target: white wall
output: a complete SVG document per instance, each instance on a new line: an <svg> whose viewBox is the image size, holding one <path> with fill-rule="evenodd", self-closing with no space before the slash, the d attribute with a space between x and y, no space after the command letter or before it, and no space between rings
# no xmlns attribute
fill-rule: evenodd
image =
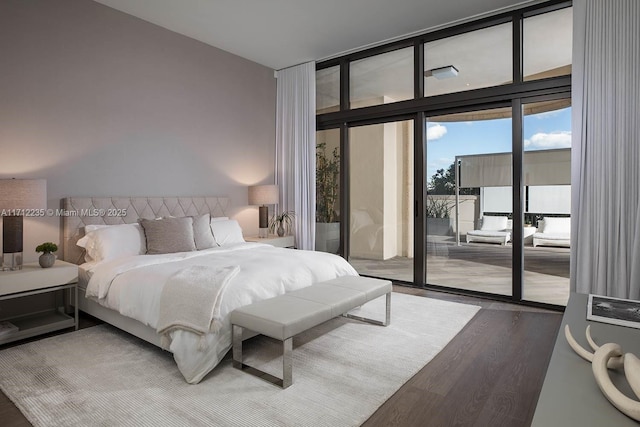
<svg viewBox="0 0 640 427"><path fill-rule="evenodd" d="M383 159L383 248L382 259L388 259L398 255L398 236L402 234L397 230L400 223L401 213L401 193L398 192L398 185L401 180L399 173L401 169L398 163L398 147L402 145L399 139L401 136L401 125L397 123L393 122L383 124L383 137L381 154Z"/></svg>
<svg viewBox="0 0 640 427"><path fill-rule="evenodd" d="M248 235L257 233L257 208L247 206L247 186L258 183L272 183L274 179L275 133L275 82L273 70L88 0L3 0L0 4L0 95L0 178L45 178L47 182L49 208L59 208L60 199L69 196L102 196L225 195L231 198L233 208L230 214L238 219ZM25 261L36 260L35 245L45 241L60 242L60 218L35 219L25 218Z"/></svg>
<svg viewBox="0 0 640 427"><path fill-rule="evenodd" d="M398 155L397 202L400 210L399 217L397 243L398 251L397 255L413 259L414 241L414 167L413 121L409 120L398 124Z"/></svg>

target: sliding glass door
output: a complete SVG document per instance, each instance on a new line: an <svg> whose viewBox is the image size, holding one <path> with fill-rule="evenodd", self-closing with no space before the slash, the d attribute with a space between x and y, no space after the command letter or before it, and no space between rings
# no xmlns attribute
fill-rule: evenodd
<svg viewBox="0 0 640 427"><path fill-rule="evenodd" d="M569 98L550 101L525 104L523 108L523 128L524 140L523 173L525 197L524 204L524 255L523 300L562 305L566 305L569 295L571 199L571 110Z"/></svg>
<svg viewBox="0 0 640 427"><path fill-rule="evenodd" d="M348 260L360 274L380 277L413 283L414 208L413 159L414 148L413 137L413 121L397 121L350 128L349 134L349 204L350 210Z"/></svg>
<svg viewBox="0 0 640 427"><path fill-rule="evenodd" d="M511 107L471 111L428 118L426 124L426 150L426 284L503 295L512 295L512 248L511 243L512 221L512 157L511 153L512 141Z"/></svg>
<svg viewBox="0 0 640 427"><path fill-rule="evenodd" d="M570 151L570 121L572 9L569 2L553 2L511 10L487 18L402 39L317 63L316 80L318 165L323 172L318 174L317 248L345 256L361 274L423 286L428 285L494 296L506 300L565 305L568 294L570 238L565 239L570 222L570 183L568 178ZM332 191L324 184L334 182Z"/></svg>

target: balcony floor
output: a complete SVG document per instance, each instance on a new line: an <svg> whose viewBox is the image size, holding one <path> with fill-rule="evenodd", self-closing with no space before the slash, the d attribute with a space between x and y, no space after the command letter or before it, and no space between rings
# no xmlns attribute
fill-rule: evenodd
<svg viewBox="0 0 640 427"><path fill-rule="evenodd" d="M462 243L458 247L452 238L430 236L427 242L427 283L447 287L505 295L511 295L512 273L511 269L512 255L512 247L485 243ZM565 306L569 297L569 270L570 248L525 246L525 269L523 294L525 300ZM413 282L413 258L396 257L388 260L375 260L351 258L348 260L360 274Z"/></svg>

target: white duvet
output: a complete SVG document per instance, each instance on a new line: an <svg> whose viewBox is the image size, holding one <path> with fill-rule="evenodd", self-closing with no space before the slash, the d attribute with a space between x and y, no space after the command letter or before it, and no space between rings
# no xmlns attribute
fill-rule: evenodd
<svg viewBox="0 0 640 427"><path fill-rule="evenodd" d="M231 346L231 327L229 315L235 308L336 277L347 275L357 275L355 269L342 258L328 253L278 248L259 243L243 243L220 248L173 254L130 256L100 263L90 268L86 295L103 305L124 315L135 319L153 328L157 327L162 289L169 277L185 267L200 265L216 267L239 266L240 270L226 288L219 307L224 322L219 332L206 334L206 350L198 350L200 336L183 330L173 331L170 349L184 378L190 383L197 383L218 364Z"/></svg>

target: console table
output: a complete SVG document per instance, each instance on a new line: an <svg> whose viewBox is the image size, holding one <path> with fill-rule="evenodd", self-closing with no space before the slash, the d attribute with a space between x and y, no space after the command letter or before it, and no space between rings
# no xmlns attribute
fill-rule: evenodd
<svg viewBox="0 0 640 427"><path fill-rule="evenodd" d="M596 383L590 363L579 357L570 347L566 341L564 333L565 324L569 324L573 336L583 347L590 350L585 337L586 326L591 323L591 336L598 345L613 342L620 344L625 352L631 352L640 358L640 329L629 328L586 320L588 295L571 293L555 345L532 422L533 427L564 426L578 426L582 427L597 426L611 426L622 427L639 425L635 421L618 411L603 395ZM609 370L610 377L619 390L634 400L639 400L633 393L627 383L623 373Z"/></svg>

